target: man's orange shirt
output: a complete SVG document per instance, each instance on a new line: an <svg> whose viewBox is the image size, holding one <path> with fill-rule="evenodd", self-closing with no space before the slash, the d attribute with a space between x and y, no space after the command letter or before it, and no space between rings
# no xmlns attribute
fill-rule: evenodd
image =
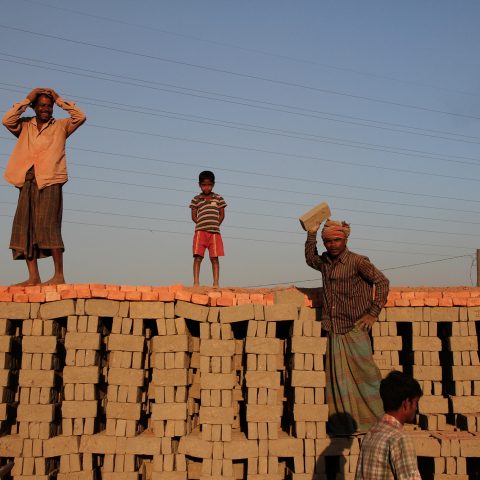
<svg viewBox="0 0 480 480"><path fill-rule="evenodd" d="M4 177L7 181L17 187L23 187L26 172L34 165L36 181L39 189L55 184L65 184L68 179L66 161L65 145L67 137L85 122L87 116L72 102L66 101L59 97L55 103L71 116L64 119L51 119L38 131L36 117L21 117L28 107L31 101L27 99L17 103L4 115L2 123L8 130L18 138L5 170Z"/></svg>

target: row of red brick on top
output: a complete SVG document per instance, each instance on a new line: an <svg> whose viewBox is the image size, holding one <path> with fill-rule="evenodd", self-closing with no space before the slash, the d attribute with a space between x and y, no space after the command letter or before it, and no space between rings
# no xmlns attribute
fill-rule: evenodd
<svg viewBox="0 0 480 480"><path fill-rule="evenodd" d="M253 303L253 304L273 305L275 292L290 290L304 293L304 306L314 307L321 305L321 288L314 288L278 287L274 289L256 289L232 288L210 289L206 288L194 289L180 284L167 286L140 286L97 284L63 284L59 285L31 286L0 286L0 301L9 302L37 302L41 303L66 299L77 299L100 298L123 301L163 301L168 302L180 300L207 306L229 306ZM480 287L393 287L390 291L386 307L441 307L464 306L469 307L480 306Z"/></svg>

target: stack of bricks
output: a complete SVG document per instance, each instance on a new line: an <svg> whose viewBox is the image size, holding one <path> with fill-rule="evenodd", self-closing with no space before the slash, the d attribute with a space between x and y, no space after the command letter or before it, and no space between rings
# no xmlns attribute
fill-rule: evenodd
<svg viewBox="0 0 480 480"><path fill-rule="evenodd" d="M137 480L150 478L154 480L284 479L303 480L353 479L362 436L333 438L326 434L325 374L324 365L326 337L322 337L318 309L319 290L251 291L216 290L198 293L178 287L124 287L105 285L65 285L57 287L0 287L0 352L3 358L3 387L0 447L0 477L13 465L12 476L24 480L49 476L64 480ZM437 480L465 480L480 477L479 378L480 289L392 289L387 306L372 331L375 360L384 375L393 367L418 376L426 395L420 400L420 423L407 429L414 440L422 477Z"/></svg>
<svg viewBox="0 0 480 480"><path fill-rule="evenodd" d="M11 473L14 478L27 478L48 479L51 472L58 468L58 461L43 457L43 441L59 434L61 429L59 421L58 409L61 399L61 379L59 374L63 366L63 362L58 345L63 339L66 330L58 323L51 320L44 320L40 318L24 319L22 326L22 361L19 376L19 403L17 409L17 429L19 437L23 439L22 457L16 459Z"/></svg>
<svg viewBox="0 0 480 480"><path fill-rule="evenodd" d="M291 382L294 398L293 414L295 437L304 439L305 449L304 457L295 457L295 471L294 478L304 478L304 474L310 476L325 472L324 465L317 463L317 439L322 439L326 437L326 425L328 418L328 408L325 402L325 383L324 356L326 352L326 337L321 337L321 322L316 320L316 314L314 310L302 306L298 321L294 322L291 349Z"/></svg>

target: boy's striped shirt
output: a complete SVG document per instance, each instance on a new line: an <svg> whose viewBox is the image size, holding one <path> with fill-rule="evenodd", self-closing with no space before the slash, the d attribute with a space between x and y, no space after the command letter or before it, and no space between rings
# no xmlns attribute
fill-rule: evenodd
<svg viewBox="0 0 480 480"><path fill-rule="evenodd" d="M212 192L207 200L202 193L192 199L190 206L191 209L195 208L197 211L197 221L195 231L201 230L213 233L220 233L219 216L220 209L225 208L227 205L223 197L213 192Z"/></svg>

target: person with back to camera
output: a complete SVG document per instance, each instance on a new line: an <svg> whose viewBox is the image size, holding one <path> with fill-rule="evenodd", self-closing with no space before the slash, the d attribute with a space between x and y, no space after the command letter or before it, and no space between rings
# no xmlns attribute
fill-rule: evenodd
<svg viewBox="0 0 480 480"><path fill-rule="evenodd" d="M382 399L385 413L382 419L370 429L362 441L360 454L357 465L355 480L422 480L418 468L417 459L413 443L409 436L403 431L403 425L413 421L417 412L419 400L423 394L419 383L413 378L399 371L392 371L380 383L380 395Z"/></svg>
<svg viewBox="0 0 480 480"><path fill-rule="evenodd" d="M86 116L74 103L62 99L53 89L43 88L34 88L25 99L15 104L3 117L3 125L18 139L5 170L4 178L19 189L18 203L12 227L10 246L14 259L26 259L29 278L18 285L36 285L41 283L37 260L52 255L54 264L54 276L44 284L58 284L65 283L63 268L63 257L64 247L61 231L63 204L62 187L68 181L65 149L66 139L85 122ZM69 114L68 118L56 119L52 116L54 103ZM20 117L29 106L35 111L36 117Z"/></svg>
<svg viewBox="0 0 480 480"><path fill-rule="evenodd" d="M389 285L388 279L365 257L352 252L346 247L351 227L346 223L327 219L322 231L322 240L327 251L319 256L316 246L317 242L316 237L321 222L314 223L308 230L305 246L306 264L321 272L323 281L322 328L328 332L326 367L326 398L329 409L329 419L328 426L330 434L347 435L357 432L366 432L383 414L379 390L381 374L373 360L369 331L387 300Z"/></svg>
<svg viewBox="0 0 480 480"><path fill-rule="evenodd" d="M224 255L224 249L222 239L220 232L220 226L224 219L225 214L224 210L227 205L223 197L213 192L215 181L215 177L212 171L202 171L199 175L199 185L202 192L193 198L190 204L191 212L191 217L195 224L195 232L193 240L193 251L194 261L193 266L194 286L199 286L199 279L201 263L206 249L208 249L212 266L213 280L213 287L218 289L219 283L219 257Z"/></svg>

